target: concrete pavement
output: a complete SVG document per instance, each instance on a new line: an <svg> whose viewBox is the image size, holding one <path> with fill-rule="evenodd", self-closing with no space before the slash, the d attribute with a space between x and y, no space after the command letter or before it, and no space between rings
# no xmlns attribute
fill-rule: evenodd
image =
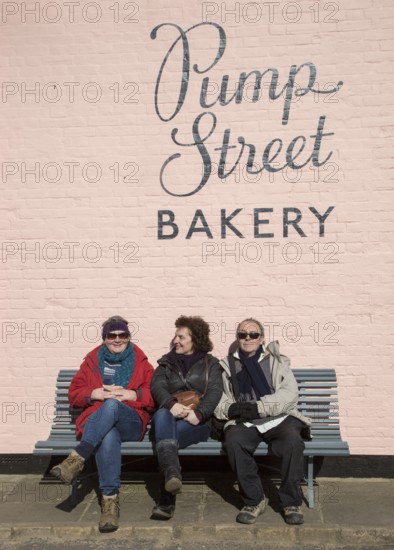
<svg viewBox="0 0 394 550"><path fill-rule="evenodd" d="M35 548L57 548L66 545L71 548L103 548L110 542L113 550L128 542L126 547L151 548L201 549L206 548L228 549L246 548L305 548L318 549L333 548L394 549L393 493L394 481L389 479L321 478L315 490L316 505L313 510L304 505L305 524L301 526L287 526L281 516L274 483L269 479L262 478L269 504L265 512L252 527L235 523L236 515L242 504L230 473L205 474L200 482L197 475L186 476L183 492L178 496L175 517L169 521L159 522L148 519L157 496L159 479L157 474L136 475L131 482L123 482L120 495L121 509L120 529L112 534L99 534L97 527L100 511L97 495L97 478L92 477L84 481L79 489L77 507L70 508L70 487L57 483L41 483L40 475L0 475L0 499L0 548Z"/></svg>

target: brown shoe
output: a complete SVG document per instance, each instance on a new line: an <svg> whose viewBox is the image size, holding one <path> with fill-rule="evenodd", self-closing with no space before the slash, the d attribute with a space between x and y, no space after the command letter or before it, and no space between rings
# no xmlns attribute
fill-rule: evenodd
<svg viewBox="0 0 394 550"><path fill-rule="evenodd" d="M101 517L99 523L99 532L112 532L118 529L119 523L120 504L119 503L119 495L114 495L112 496L103 496L101 503Z"/></svg>
<svg viewBox="0 0 394 550"><path fill-rule="evenodd" d="M85 465L85 461L74 449L69 456L63 461L58 465L53 467L50 471L51 474L67 484L71 484L83 470Z"/></svg>
<svg viewBox="0 0 394 550"><path fill-rule="evenodd" d="M287 524L291 524L296 525L305 523L304 522L304 517L302 512L300 506L289 506L283 508L283 512L285 521Z"/></svg>
<svg viewBox="0 0 394 550"><path fill-rule="evenodd" d="M171 519L174 515L175 509L175 505L171 505L165 506L158 504L154 506L150 519L159 520L167 520Z"/></svg>
<svg viewBox="0 0 394 550"><path fill-rule="evenodd" d="M258 505L254 506L244 506L237 516L236 519L237 522L245 524L252 524L256 522L258 516L262 514L265 510L266 502L264 498Z"/></svg>

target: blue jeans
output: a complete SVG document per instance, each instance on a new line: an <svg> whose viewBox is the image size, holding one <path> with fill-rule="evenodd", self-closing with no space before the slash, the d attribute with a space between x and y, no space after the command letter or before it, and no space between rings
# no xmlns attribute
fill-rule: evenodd
<svg viewBox="0 0 394 550"><path fill-rule="evenodd" d="M142 432L142 423L141 419L135 410L120 402L114 399L107 399L97 411L90 415L85 425L83 435L81 441L89 444L95 448L95 457L99 475L99 484L102 494L108 496L119 493L120 484L121 462L121 441L135 441L141 438Z"/></svg>
<svg viewBox="0 0 394 550"><path fill-rule="evenodd" d="M195 426L184 420L175 418L169 410L165 408L160 408L154 415L152 421L154 429L154 437L156 443L164 439L176 439L178 442L179 448L185 448L192 444L208 440L210 431L208 425L204 424Z"/></svg>

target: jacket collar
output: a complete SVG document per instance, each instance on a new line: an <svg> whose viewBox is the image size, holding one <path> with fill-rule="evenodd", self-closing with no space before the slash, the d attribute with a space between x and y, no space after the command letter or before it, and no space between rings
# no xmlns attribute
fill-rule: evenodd
<svg viewBox="0 0 394 550"><path fill-rule="evenodd" d="M262 352L259 357L258 362L259 362L267 355L267 351L265 349L263 345L262 348ZM239 348L237 348L233 355L234 355L234 357L240 360L239 352Z"/></svg>

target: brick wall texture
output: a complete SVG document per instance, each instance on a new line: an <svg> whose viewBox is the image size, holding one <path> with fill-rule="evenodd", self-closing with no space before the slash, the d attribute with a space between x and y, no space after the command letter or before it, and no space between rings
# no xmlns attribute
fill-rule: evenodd
<svg viewBox="0 0 394 550"><path fill-rule="evenodd" d="M28 453L49 434L57 372L62 368L77 368L88 351L100 343L99 324L109 316L118 313L129 319L134 341L147 353L153 365L167 351L178 315L201 315L211 324L215 355L223 357L234 339L236 322L251 315L264 322L268 339L279 339L282 353L290 357L294 368L336 368L341 428L352 454L390 454L394 453L393 404L393 226L392 222L394 9L390 0L266 2L207 2L172 0L55 2L3 2L0 38L1 123L0 128L1 181L0 226L2 260L0 279L1 329L1 453Z"/></svg>

